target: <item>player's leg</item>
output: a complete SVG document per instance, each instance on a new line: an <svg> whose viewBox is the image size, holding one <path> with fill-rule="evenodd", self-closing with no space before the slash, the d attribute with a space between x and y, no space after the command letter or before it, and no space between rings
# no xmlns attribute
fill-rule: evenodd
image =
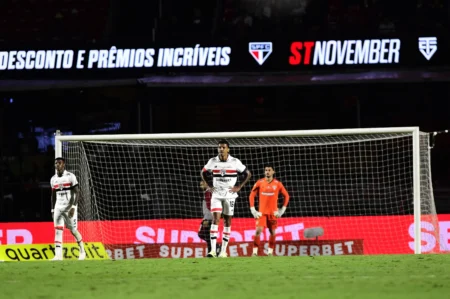
<svg viewBox="0 0 450 299"><path fill-rule="evenodd" d="M269 231L269 244L267 256L272 256L274 251L276 235L277 222L277 218L273 215L269 215L268 218L267 222L267 226Z"/></svg>
<svg viewBox="0 0 450 299"><path fill-rule="evenodd" d="M262 216L257 219L256 218L255 224L256 222L256 228L253 243L253 251L252 256L258 256L258 252L260 244L260 237L263 230L266 225L266 219L267 219L266 215L262 215Z"/></svg>
<svg viewBox="0 0 450 299"><path fill-rule="evenodd" d="M210 248L211 248L207 255L207 257L217 257L216 249L217 241L218 229L220 221L220 217L221 213L219 212L213 212L213 219L212 223L210 227Z"/></svg>
<svg viewBox="0 0 450 299"><path fill-rule="evenodd" d="M232 217L234 214L234 210L235 198L230 198L232 199L226 199L223 203L223 211L224 225L222 239L222 245L219 257L227 257L227 253L226 252L230 237L231 231L231 225Z"/></svg>
<svg viewBox="0 0 450 299"><path fill-rule="evenodd" d="M79 232L77 228L77 223L78 225L77 218L77 207L74 207L75 210L72 217L69 217L69 212L63 213L66 226L69 229L76 240L78 244L79 248L79 260L84 260L86 256L84 245L82 238L82 236Z"/></svg>
<svg viewBox="0 0 450 299"><path fill-rule="evenodd" d="M54 217L55 239L54 241L55 245L55 255L53 259L51 260L56 261L63 260L63 255L62 251L63 241L64 221L63 214L60 209L56 208L54 210Z"/></svg>
<svg viewBox="0 0 450 299"><path fill-rule="evenodd" d="M222 204L221 199L220 199L213 195L211 199L211 211L213 215L213 219L210 230L210 237L211 249L207 256L208 257L217 257L216 250L217 239L219 223L220 223L220 219L222 211Z"/></svg>
<svg viewBox="0 0 450 299"><path fill-rule="evenodd" d="M211 250L210 230L211 229L212 221L210 220L203 219L200 226L198 233L199 238L203 240L207 243L207 252L209 253Z"/></svg>

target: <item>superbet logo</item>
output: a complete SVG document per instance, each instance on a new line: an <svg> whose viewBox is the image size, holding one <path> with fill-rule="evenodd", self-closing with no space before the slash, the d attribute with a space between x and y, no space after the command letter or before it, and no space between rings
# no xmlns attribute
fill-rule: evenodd
<svg viewBox="0 0 450 299"><path fill-rule="evenodd" d="M378 64L395 64L400 62L400 51L401 43L399 39L371 39L369 40L349 40L339 41L335 40L325 41L316 41L292 42L290 49L291 55L289 58L289 65L327 65Z"/></svg>

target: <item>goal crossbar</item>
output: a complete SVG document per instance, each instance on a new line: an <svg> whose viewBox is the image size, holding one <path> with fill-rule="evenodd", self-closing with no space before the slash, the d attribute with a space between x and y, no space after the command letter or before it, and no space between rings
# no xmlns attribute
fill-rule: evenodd
<svg viewBox="0 0 450 299"><path fill-rule="evenodd" d="M214 138L246 138L269 137L283 137L306 136L346 135L396 133L411 133L415 132L419 133L419 127L381 127L379 128L368 128L346 129L305 130L293 130L271 131L258 131L236 132L223 132L201 133L168 133L146 134L123 134L109 135L105 134L101 135L69 135L65 136L61 135L55 135L55 141L97 141L120 140L135 140L182 139L191 139Z"/></svg>

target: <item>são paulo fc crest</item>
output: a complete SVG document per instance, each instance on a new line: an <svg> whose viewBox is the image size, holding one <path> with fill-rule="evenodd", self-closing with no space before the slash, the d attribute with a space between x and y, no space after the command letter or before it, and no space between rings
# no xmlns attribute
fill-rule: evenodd
<svg viewBox="0 0 450 299"><path fill-rule="evenodd" d="M61 190L65 189L64 188L64 185L63 184L59 184L58 188Z"/></svg>
<svg viewBox="0 0 450 299"><path fill-rule="evenodd" d="M259 64L260 65L262 65L270 55L272 52L272 42L250 42L249 45L249 52L252 56Z"/></svg>
<svg viewBox="0 0 450 299"><path fill-rule="evenodd" d="M220 172L220 173L222 177L225 176L226 172L226 170L225 169L221 169Z"/></svg>

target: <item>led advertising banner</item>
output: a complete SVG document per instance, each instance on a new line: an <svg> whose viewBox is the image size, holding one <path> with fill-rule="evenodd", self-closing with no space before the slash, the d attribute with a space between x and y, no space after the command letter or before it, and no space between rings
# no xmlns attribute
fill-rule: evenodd
<svg viewBox="0 0 450 299"><path fill-rule="evenodd" d="M402 216L308 217L280 218L280 222L276 230L277 242L287 242L287 248L293 244L297 246L297 252L292 251L290 255L301 255L302 250L298 246L308 245L311 239L305 239L304 234L305 229L318 226L323 227L324 235L317 240L323 242L336 253L343 254L346 247L347 253L358 252L365 254L383 254L388 253L395 254L414 253L414 224L412 214ZM108 250L117 249L118 254L123 250L134 251L136 256L147 256L141 252L145 247L158 249L161 258L170 251L172 247L187 247L182 244L191 244L189 251L191 255L195 255L196 244L203 249L199 249L201 255L206 255L205 244L199 237L198 232L201 219L160 219L151 220L79 221L79 228L85 242L102 242ZM38 222L18 223L0 223L0 247L4 245L53 244L54 240L54 228L52 222ZM449 253L450 247L450 214L439 214L439 221L422 220L422 229L421 236L423 253L437 252ZM235 218L230 238L230 245L238 244L237 248L241 250L252 242L255 231L255 222L253 218ZM64 243L72 243L74 239L70 232L66 230L64 236ZM264 231L261 236L261 241L268 242L268 232ZM386 234L386 230L391 230L394 226L398 234L392 235ZM99 231L112 233L104 234L102 240L99 240ZM221 240L221 228L217 239ZM379 223L375 227L372 223ZM244 256L248 252L242 252Z"/></svg>
<svg viewBox="0 0 450 299"><path fill-rule="evenodd" d="M357 39L303 39L300 35L289 40L266 40L224 44L202 44L196 43L181 45L154 45L144 44L137 47L106 45L96 48L78 48L0 49L0 70L4 78L50 78L54 79L75 78L108 78L139 77L152 74L203 73L263 73L286 72L333 72L351 70L412 69L448 66L450 62L448 55L450 48L446 39L435 36L398 37Z"/></svg>

